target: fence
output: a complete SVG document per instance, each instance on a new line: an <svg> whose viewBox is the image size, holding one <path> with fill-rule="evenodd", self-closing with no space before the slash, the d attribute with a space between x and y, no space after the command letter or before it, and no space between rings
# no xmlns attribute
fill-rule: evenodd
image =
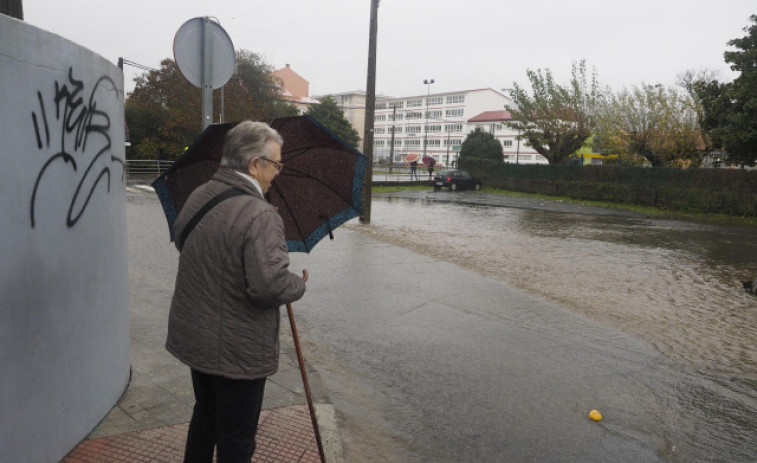
<svg viewBox="0 0 757 463"><path fill-rule="evenodd" d="M127 179L137 181L153 180L172 165L173 161L157 160L126 160L126 171ZM411 181L410 174L410 167L406 166L399 166L390 168L376 165L373 170L373 182L402 182ZM428 180L428 172L426 166L419 166L417 172L420 180Z"/></svg>
<svg viewBox="0 0 757 463"><path fill-rule="evenodd" d="M410 176L411 172L411 168L408 166L396 166L391 168L383 166L377 165L373 167L372 178L374 182L406 182L412 180ZM428 169L425 165L417 166L417 172L418 180L429 180L429 176ZM438 172L441 169L435 168L434 173Z"/></svg>
<svg viewBox="0 0 757 463"><path fill-rule="evenodd" d="M757 170L735 169L686 169L619 166L520 165L506 164L477 159L461 160L462 167L481 178L484 185L507 190L583 199L635 204L690 212L717 213L757 217Z"/></svg>
<svg viewBox="0 0 757 463"><path fill-rule="evenodd" d="M172 165L173 161L159 160L126 160L126 171L127 179L153 179L164 172L166 170Z"/></svg>

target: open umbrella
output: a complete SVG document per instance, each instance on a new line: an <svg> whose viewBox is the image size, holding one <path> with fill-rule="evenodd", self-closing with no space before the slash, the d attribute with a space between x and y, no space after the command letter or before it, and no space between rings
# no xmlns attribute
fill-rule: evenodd
<svg viewBox="0 0 757 463"><path fill-rule="evenodd" d="M416 162L420 159L420 155L416 153L410 153L405 157L405 161L408 162Z"/></svg>
<svg viewBox="0 0 757 463"><path fill-rule="evenodd" d="M268 124L280 133L284 141L282 148L282 161L285 167L274 181L267 195L270 202L276 207L283 218L288 249L292 251L309 252L318 241L345 222L361 214L362 182L368 158L346 144L308 115L274 119ZM172 232L174 220L192 191L211 178L219 166L225 134L237 123L210 124L179 159L153 182L167 218L172 241L174 237Z"/></svg>
<svg viewBox="0 0 757 463"><path fill-rule="evenodd" d="M291 117L275 119L268 124L278 131L284 140L282 148L282 163L286 166L272 183L266 198L278 209L284 223L288 251L310 251L317 242L340 225L361 213L362 180L368 158L343 142L310 116ZM219 167L225 135L236 123L209 125L182 156L164 173L153 182L167 218L172 241L173 239L173 222L193 190L210 179ZM325 458L291 303L286 305L304 387L321 460L325 463Z"/></svg>

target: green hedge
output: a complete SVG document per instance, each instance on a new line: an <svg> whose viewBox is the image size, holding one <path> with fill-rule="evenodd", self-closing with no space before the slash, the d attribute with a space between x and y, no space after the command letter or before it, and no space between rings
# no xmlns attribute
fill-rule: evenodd
<svg viewBox="0 0 757 463"><path fill-rule="evenodd" d="M611 166L537 165L520 165L499 163L482 159L461 158L460 167L481 178L483 185L502 189L555 196L564 196L579 199L635 204L689 212L721 214L757 217L757 170L733 169L688 169Z"/></svg>

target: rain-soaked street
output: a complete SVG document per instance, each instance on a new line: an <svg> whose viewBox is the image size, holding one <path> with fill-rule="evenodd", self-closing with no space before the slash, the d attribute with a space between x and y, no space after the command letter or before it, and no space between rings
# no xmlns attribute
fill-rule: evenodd
<svg viewBox="0 0 757 463"><path fill-rule="evenodd" d="M531 293L569 307L573 310L652 342L661 352L699 370L715 374L740 375L757 382L757 299L745 294L740 281L757 278L757 227L716 225L654 218L632 212L534 199L475 193L405 192L377 199L374 203L371 228L356 227L374 236L476 271Z"/></svg>
<svg viewBox="0 0 757 463"><path fill-rule="evenodd" d="M582 461L698 461L757 462L757 298L744 292L740 281L757 276L757 234L754 226L720 225L668 219L612 209L480 193L404 192L374 197L371 225L365 226L353 221L345 227L439 261L452 263L628 335L649 347L659 357L642 361L652 365L643 375L625 378L629 390L615 384L617 395L628 395L628 410L615 412L627 415L621 435L650 434L655 442L642 445L655 447L654 457L637 449L608 455L606 460L587 450ZM366 339L361 347L372 350L354 362L367 362L380 371L372 381L382 381L383 375L399 376L362 395L344 393L342 411L354 407L353 417L347 411L345 439L348 453L352 445L362 457L354 461L393 461L391 457L366 457L365 440L386 434L385 447L413 447L413 452L394 457L406 461L525 461L581 461L564 449L562 457L548 453L510 452L492 443L489 453L460 449L466 440L455 440L457 451L448 449L449 439L461 430L437 424L444 417L487 413L475 407L488 403L487 389L476 385L449 395L445 404L456 412L423 409L429 391L422 381L444 381L444 371L430 372L420 365L403 368L396 363L422 361L410 355L381 363L375 356L392 356L388 339L386 353ZM403 408L394 401L405 401L404 408L416 408L419 429L430 425L434 430L416 430L415 442L399 442L402 433L413 414L398 410L385 426L375 424L387 416L371 413L372 407ZM488 436L489 418L482 418L467 440L472 449L500 436ZM541 336L561 338L560 326L540 326ZM327 369L326 375L339 375L337 366L328 371L328 359L316 353L314 361ZM429 354L437 365L450 365L443 351ZM436 281L427 288L455 287L460 281ZM355 349L354 339L344 341L344 354ZM617 353L605 352L612 357L629 348L618 340ZM436 275L420 275L422 279L444 279L444 271ZM455 347L456 333L449 333L450 349ZM424 413L438 413L437 419L421 418ZM487 344L481 341L480 354L486 357ZM541 372L545 380L555 380L549 372ZM465 335L485 336L485 329ZM472 420L457 418L458 427ZM412 379L413 368L424 379ZM417 393L416 403L406 396ZM316 325L320 320L304 315ZM517 432L507 430L515 441Z"/></svg>
<svg viewBox="0 0 757 463"><path fill-rule="evenodd" d="M306 360L312 369L312 383L323 385L338 412L346 462L699 462L757 462L757 297L744 293L740 281L757 277L757 234L754 226L725 225L666 219L618 210L494 194L414 191L374 196L370 226L353 220L335 232L336 240L319 243L310 255L292 253L292 271L309 268L308 292L295 306ZM140 247L129 267L133 283L171 293L175 254L167 242L165 224L155 196L129 195L130 231L145 227L151 242L130 243L131 251ZM589 409L598 407L606 417L599 425L586 418ZM153 290L139 297L157 297Z"/></svg>

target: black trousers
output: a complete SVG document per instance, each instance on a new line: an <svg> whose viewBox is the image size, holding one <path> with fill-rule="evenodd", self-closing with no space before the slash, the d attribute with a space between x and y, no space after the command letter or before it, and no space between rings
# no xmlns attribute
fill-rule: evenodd
<svg viewBox="0 0 757 463"><path fill-rule="evenodd" d="M266 378L255 380L236 380L191 370L194 393L196 401L189 427L186 445L184 463L212 463L214 448L217 448L217 463L249 463L256 447L255 439L263 398Z"/></svg>

